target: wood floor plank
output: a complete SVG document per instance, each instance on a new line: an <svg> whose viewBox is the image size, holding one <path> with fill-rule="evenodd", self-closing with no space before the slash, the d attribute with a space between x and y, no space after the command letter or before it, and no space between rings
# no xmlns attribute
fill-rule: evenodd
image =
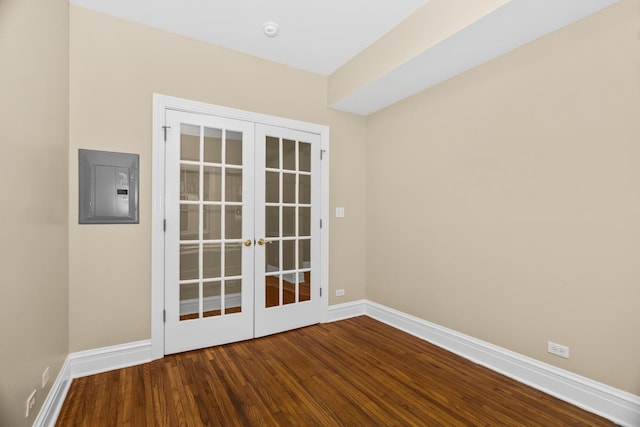
<svg viewBox="0 0 640 427"><path fill-rule="evenodd" d="M74 426L333 426L377 425L438 426L613 426L609 421L510 379L403 332L364 316L333 323L318 325L258 339L169 356L147 364L77 379L73 381L56 425L60 427Z"/></svg>

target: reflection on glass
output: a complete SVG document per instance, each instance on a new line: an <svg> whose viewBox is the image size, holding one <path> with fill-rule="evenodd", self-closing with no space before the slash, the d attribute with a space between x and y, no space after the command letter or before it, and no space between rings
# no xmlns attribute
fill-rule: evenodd
<svg viewBox="0 0 640 427"><path fill-rule="evenodd" d="M274 307L280 305L280 295L279 276L265 276L265 308Z"/></svg>
<svg viewBox="0 0 640 427"><path fill-rule="evenodd" d="M295 293L296 287L295 282L291 282L286 280L286 276L285 276L282 283L283 289L283 305L291 304L296 302L296 291Z"/></svg>
<svg viewBox="0 0 640 427"><path fill-rule="evenodd" d="M298 259L298 269L306 269L311 267L311 240L305 239L298 242L299 246Z"/></svg>
<svg viewBox="0 0 640 427"><path fill-rule="evenodd" d="M199 166L195 165L186 165L182 164L180 167L180 200L186 200L197 201L199 198Z"/></svg>
<svg viewBox="0 0 640 427"><path fill-rule="evenodd" d="M265 201L268 203L279 203L279 173L275 172L266 172L266 176Z"/></svg>
<svg viewBox="0 0 640 427"><path fill-rule="evenodd" d="M186 124L181 124L180 147L180 160L198 161L200 160L199 156L200 150L200 127L198 126Z"/></svg>
<svg viewBox="0 0 640 427"><path fill-rule="evenodd" d="M226 163L236 165L242 165L242 133L234 131L226 131Z"/></svg>
<svg viewBox="0 0 640 427"><path fill-rule="evenodd" d="M221 207L214 205L203 205L203 222L204 220L203 239L206 240L221 240Z"/></svg>
<svg viewBox="0 0 640 427"><path fill-rule="evenodd" d="M225 237L228 239L241 239L242 235L242 206L225 206Z"/></svg>
<svg viewBox="0 0 640 427"><path fill-rule="evenodd" d="M265 229L266 237L279 237L279 207L275 206L265 206Z"/></svg>
<svg viewBox="0 0 640 427"><path fill-rule="evenodd" d="M207 317L218 316L221 314L220 303L220 297L221 285L220 281L214 281L212 282L207 282L203 283L203 317Z"/></svg>
<svg viewBox="0 0 640 427"><path fill-rule="evenodd" d="M242 289L241 280L229 280L225 282L225 314L238 313L242 311L242 303L241 299L242 293Z"/></svg>
<svg viewBox="0 0 640 427"><path fill-rule="evenodd" d="M286 241L282 241L283 248L282 259L282 268L286 271L295 269L296 261L295 263L296 255L295 246L296 240L288 240Z"/></svg>
<svg viewBox="0 0 640 427"><path fill-rule="evenodd" d="M267 273L272 272L276 272L280 270L280 262L279 255L280 241L273 241L270 243L265 245L265 270Z"/></svg>
<svg viewBox="0 0 640 427"><path fill-rule="evenodd" d="M180 240L197 240L199 237L199 205L186 205L182 204L180 207Z"/></svg>
<svg viewBox="0 0 640 427"><path fill-rule="evenodd" d="M180 280L184 280L199 279L199 245L188 244L186 245L180 245Z"/></svg>
<svg viewBox="0 0 640 427"><path fill-rule="evenodd" d="M242 169L238 169L226 168L225 185L225 197L226 201L235 202L242 202Z"/></svg>
<svg viewBox="0 0 640 427"><path fill-rule="evenodd" d="M204 162L215 163L222 163L222 158L221 154L222 150L222 145L221 141L222 135L222 130L218 129L208 128L204 127Z"/></svg>
<svg viewBox="0 0 640 427"><path fill-rule="evenodd" d="M218 242L218 244L203 244L203 278L208 279L221 277L221 246Z"/></svg>
<svg viewBox="0 0 640 427"><path fill-rule="evenodd" d="M299 188L300 195L299 202L301 204L311 204L311 175L300 175L299 178L300 179Z"/></svg>
<svg viewBox="0 0 640 427"><path fill-rule="evenodd" d="M242 253L241 246L236 244L229 244L225 246L225 277L236 276L241 276L241 257Z"/></svg>
<svg viewBox="0 0 640 427"><path fill-rule="evenodd" d="M299 284L299 302L308 301L311 299L311 272L309 271L302 274L304 281Z"/></svg>
<svg viewBox="0 0 640 427"><path fill-rule="evenodd" d="M280 139L268 136L266 138L266 162L265 166L268 168L272 168L277 169L279 168L279 140Z"/></svg>
<svg viewBox="0 0 640 427"><path fill-rule="evenodd" d="M199 283L194 283L190 284L180 284L180 302L179 317L180 321L195 319L199 318Z"/></svg>
<svg viewBox="0 0 640 427"><path fill-rule="evenodd" d="M311 208L305 207L299 207L299 236L311 236Z"/></svg>
<svg viewBox="0 0 640 427"><path fill-rule="evenodd" d="M204 166L204 201L221 201L221 167L216 167Z"/></svg>
<svg viewBox="0 0 640 427"><path fill-rule="evenodd" d="M295 192L296 190L295 186L296 186L296 173L283 173L283 184L282 182L283 190L282 188L283 196L283 203L296 203L296 196Z"/></svg>
<svg viewBox="0 0 640 427"><path fill-rule="evenodd" d="M296 217L295 219L296 211L295 207L282 207L283 217L283 226L282 235L285 237L295 237L295 233Z"/></svg>
<svg viewBox="0 0 640 427"><path fill-rule="evenodd" d="M311 172L311 143L299 142L299 171Z"/></svg>
<svg viewBox="0 0 640 427"><path fill-rule="evenodd" d="M296 142L292 140L284 139L283 142L283 169L290 170L296 170L296 159L295 154L296 156L295 150Z"/></svg>

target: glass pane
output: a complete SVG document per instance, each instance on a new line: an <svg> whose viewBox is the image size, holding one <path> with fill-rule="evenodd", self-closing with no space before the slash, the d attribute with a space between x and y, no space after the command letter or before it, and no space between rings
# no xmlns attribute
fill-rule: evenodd
<svg viewBox="0 0 640 427"><path fill-rule="evenodd" d="M241 263L242 247L238 244L229 244L225 246L225 277L234 276L240 276L242 271L241 267Z"/></svg>
<svg viewBox="0 0 640 427"><path fill-rule="evenodd" d="M265 229L266 237L279 237L279 207L275 206L265 206Z"/></svg>
<svg viewBox="0 0 640 427"><path fill-rule="evenodd" d="M299 283L299 302L305 301L309 301L311 298L311 271L302 273L302 276L304 280Z"/></svg>
<svg viewBox="0 0 640 427"><path fill-rule="evenodd" d="M279 276L265 276L265 307L272 307L280 305L279 300Z"/></svg>
<svg viewBox="0 0 640 427"><path fill-rule="evenodd" d="M198 126L186 124L181 124L180 158L182 160L199 161L200 145L200 127Z"/></svg>
<svg viewBox="0 0 640 427"><path fill-rule="evenodd" d="M204 201L221 201L221 167L214 167L204 166Z"/></svg>
<svg viewBox="0 0 640 427"><path fill-rule="evenodd" d="M300 182L299 186L299 204L311 204L311 175L299 175Z"/></svg>
<svg viewBox="0 0 640 427"><path fill-rule="evenodd" d="M187 244L189 245L180 245L180 280L184 280L199 279L199 245Z"/></svg>
<svg viewBox="0 0 640 427"><path fill-rule="evenodd" d="M242 239L242 206L225 206L225 237L228 239Z"/></svg>
<svg viewBox="0 0 640 427"><path fill-rule="evenodd" d="M203 205L203 228L203 240L221 240L221 207L214 205Z"/></svg>
<svg viewBox="0 0 640 427"><path fill-rule="evenodd" d="M287 173L283 173L283 203L296 203L295 184L296 186L296 174Z"/></svg>
<svg viewBox="0 0 640 427"><path fill-rule="evenodd" d="M204 131L204 162L215 163L222 163L222 145L221 141L222 135L222 131L219 129L206 128L205 126Z"/></svg>
<svg viewBox="0 0 640 427"><path fill-rule="evenodd" d="M188 200L195 201L199 200L199 166L193 165L183 165L180 166L180 200Z"/></svg>
<svg viewBox="0 0 640 427"><path fill-rule="evenodd" d="M242 311L242 303L241 299L242 293L241 280L230 280L225 282L225 314L238 313Z"/></svg>
<svg viewBox="0 0 640 427"><path fill-rule="evenodd" d="M225 187L225 197L226 201L235 202L242 202L242 169L236 169L226 168Z"/></svg>
<svg viewBox="0 0 640 427"><path fill-rule="evenodd" d="M299 252L298 269L304 269L311 268L311 240L299 240Z"/></svg>
<svg viewBox="0 0 640 427"><path fill-rule="evenodd" d="M280 243L279 241L273 241L265 246L265 268L267 273L279 271L280 269L279 251Z"/></svg>
<svg viewBox="0 0 640 427"><path fill-rule="evenodd" d="M265 166L268 168L272 168L277 169L279 168L279 140L280 139L268 136L266 138L266 162Z"/></svg>
<svg viewBox="0 0 640 427"><path fill-rule="evenodd" d="M234 131L226 131L226 163L236 165L242 165L242 133Z"/></svg>
<svg viewBox="0 0 640 427"><path fill-rule="evenodd" d="M283 142L283 169L290 170L296 170L296 154L295 150L296 142L292 140L284 139Z"/></svg>
<svg viewBox="0 0 640 427"><path fill-rule="evenodd" d="M207 282L203 283L203 317L207 317L218 316L221 314L220 299L221 289L221 285L220 281L215 281L213 282Z"/></svg>
<svg viewBox="0 0 640 427"><path fill-rule="evenodd" d="M204 252L203 257L203 277L208 279L213 278L221 278L221 244L204 244L203 247Z"/></svg>
<svg viewBox="0 0 640 427"><path fill-rule="evenodd" d="M283 288L283 304L290 304L295 303L296 294L295 291L295 274L288 275L284 275L282 284ZM290 275L292 277L286 277Z"/></svg>
<svg viewBox="0 0 640 427"><path fill-rule="evenodd" d="M299 209L299 236L311 236L311 208L301 207Z"/></svg>
<svg viewBox="0 0 640 427"><path fill-rule="evenodd" d="M279 173L275 172L266 172L266 176L265 201L268 203L279 203Z"/></svg>
<svg viewBox="0 0 640 427"><path fill-rule="evenodd" d="M311 172L311 143L299 142L299 171Z"/></svg>
<svg viewBox="0 0 640 427"><path fill-rule="evenodd" d="M179 309L180 317L179 315L180 321L194 319L199 319L199 283L193 283L191 284L184 284L180 285L180 305Z"/></svg>
<svg viewBox="0 0 640 427"><path fill-rule="evenodd" d="M283 248L282 259L283 270L291 270L295 269L296 262L295 261L296 256L295 249L295 245L296 241L294 240L282 241Z"/></svg>
<svg viewBox="0 0 640 427"><path fill-rule="evenodd" d="M180 240L195 240L199 239L199 205L186 205L182 204L180 207Z"/></svg>
<svg viewBox="0 0 640 427"><path fill-rule="evenodd" d="M295 237L295 233L296 217L295 219L296 211L296 207L283 207L283 228L282 232L284 237Z"/></svg>

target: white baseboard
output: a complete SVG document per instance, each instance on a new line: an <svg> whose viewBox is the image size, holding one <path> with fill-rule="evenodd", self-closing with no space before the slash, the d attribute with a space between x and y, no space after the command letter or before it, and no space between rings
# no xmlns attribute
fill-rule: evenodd
<svg viewBox="0 0 640 427"><path fill-rule="evenodd" d="M64 362L39 412L34 421L33 426L36 427L54 427L59 413L61 409L68 391L71 383L69 358L67 357Z"/></svg>
<svg viewBox="0 0 640 427"><path fill-rule="evenodd" d="M370 301L364 301L365 314L375 319L441 347L472 361L588 411L597 414L623 426L636 427L640 426L640 397L522 355L415 317Z"/></svg>
<svg viewBox="0 0 640 427"><path fill-rule="evenodd" d="M199 298L184 300L180 301L180 315L183 315L199 313ZM203 311L212 311L221 309L221 297L219 296L203 297ZM227 307L237 307L241 306L242 300L242 293L226 294L225 305Z"/></svg>
<svg viewBox="0 0 640 427"><path fill-rule="evenodd" d="M150 339L141 341L73 353L69 355L71 374L71 378L76 378L142 364L152 360Z"/></svg>
<svg viewBox="0 0 640 427"><path fill-rule="evenodd" d="M368 316L427 341L502 374L601 416L623 426L634 427L640 426L640 397L575 374L418 318L367 300L360 300L328 307L327 320L331 322L361 315ZM146 340L126 344L107 347L70 354L61 369L33 426L49 427L54 425L67 393L72 379L80 377L145 363L152 360L151 341Z"/></svg>
<svg viewBox="0 0 640 427"><path fill-rule="evenodd" d="M106 347L69 354L66 359L43 405L34 422L33 427L53 427L61 409L70 386L73 379L85 376L137 365L151 361L151 340L145 340L126 344Z"/></svg>
<svg viewBox="0 0 640 427"><path fill-rule="evenodd" d="M366 300L359 300L357 301L349 302L341 304L336 305L332 305L328 307L328 313L326 321L327 323L345 319L358 316L365 315L365 311L367 302Z"/></svg>

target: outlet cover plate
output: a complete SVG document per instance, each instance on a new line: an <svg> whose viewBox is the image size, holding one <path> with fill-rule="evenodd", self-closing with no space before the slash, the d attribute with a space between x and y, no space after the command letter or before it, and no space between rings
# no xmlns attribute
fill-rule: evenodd
<svg viewBox="0 0 640 427"><path fill-rule="evenodd" d="M565 358L569 359L569 347L554 343L549 341L548 344L548 352L555 355Z"/></svg>

